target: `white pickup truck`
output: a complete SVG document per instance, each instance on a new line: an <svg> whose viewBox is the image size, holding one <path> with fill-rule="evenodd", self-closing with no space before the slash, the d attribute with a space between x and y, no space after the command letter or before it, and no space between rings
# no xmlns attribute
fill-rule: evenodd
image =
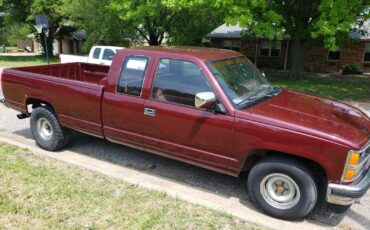
<svg viewBox="0 0 370 230"><path fill-rule="evenodd" d="M69 55L65 54L60 54L60 62L63 63L70 63L79 62L86 63L99 64L111 66L112 60L115 54L120 50L125 49L124 47L108 46L95 46L93 47L92 47L88 56Z"/></svg>

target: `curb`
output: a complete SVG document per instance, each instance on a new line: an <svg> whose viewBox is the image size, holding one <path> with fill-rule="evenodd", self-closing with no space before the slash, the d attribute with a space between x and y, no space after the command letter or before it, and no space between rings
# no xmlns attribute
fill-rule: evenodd
<svg viewBox="0 0 370 230"><path fill-rule="evenodd" d="M182 183L165 178L155 176L129 168L120 166L66 150L59 152L48 152L37 147L32 139L28 139L17 135L0 131L0 141L21 147L29 149L33 154L51 158L102 174L109 177L134 185L147 189L155 190L166 194L172 197L180 199L195 204L204 206L208 208L226 213L250 223L267 228L276 229L308 230L309 229L328 229L333 227L326 227L319 224L310 223L306 220L298 221L286 221L277 219L264 215L253 207L248 207L240 203L238 198L230 197L222 197L214 193L197 188L188 186Z"/></svg>

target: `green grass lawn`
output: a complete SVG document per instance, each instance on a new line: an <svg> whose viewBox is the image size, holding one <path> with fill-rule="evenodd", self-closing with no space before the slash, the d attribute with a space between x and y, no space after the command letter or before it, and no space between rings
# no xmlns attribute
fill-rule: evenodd
<svg viewBox="0 0 370 230"><path fill-rule="evenodd" d="M345 75L341 76L334 75L325 77L315 76L312 75L302 80L289 80L286 74L281 74L271 73L267 74L268 78L273 84L283 88L286 88L309 93L328 98L340 100L348 100L370 102L370 77L348 76Z"/></svg>
<svg viewBox="0 0 370 230"><path fill-rule="evenodd" d="M248 224L225 214L169 197L161 193L126 184L117 180L107 178L101 175L50 159L34 155L27 150L14 147L0 142L0 229L144 229L256 229L256 226Z"/></svg>
<svg viewBox="0 0 370 230"><path fill-rule="evenodd" d="M0 67L16 67L27 66L42 65L47 64L47 61L45 57L40 55L38 56L0 56ZM55 57L51 57L50 59L50 63L57 63L58 59Z"/></svg>

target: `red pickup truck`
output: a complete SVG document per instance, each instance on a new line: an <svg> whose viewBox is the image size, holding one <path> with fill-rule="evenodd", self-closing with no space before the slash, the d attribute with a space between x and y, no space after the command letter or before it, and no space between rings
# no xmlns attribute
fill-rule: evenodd
<svg viewBox="0 0 370 230"><path fill-rule="evenodd" d="M265 212L276 217L288 219L303 218L314 208L320 195L325 195L326 201L339 207L348 206L367 192L370 184L370 119L361 111L339 102L274 87L264 77L244 56L237 52L224 50L182 47L149 47L121 50L115 56L111 67L80 63L64 64L4 69L1 82L4 96L3 104L20 112L18 119L30 117L31 130L38 145L43 149L54 151L67 146L70 139L70 130L75 130L129 146L237 177L244 172L248 172L248 191L252 199Z"/></svg>

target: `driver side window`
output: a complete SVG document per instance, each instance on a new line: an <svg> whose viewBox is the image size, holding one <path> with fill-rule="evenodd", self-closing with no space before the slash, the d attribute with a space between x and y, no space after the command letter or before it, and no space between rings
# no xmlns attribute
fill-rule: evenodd
<svg viewBox="0 0 370 230"><path fill-rule="evenodd" d="M162 58L159 62L157 68L156 74L153 85L152 94L152 98L156 100L169 102L194 107L195 105L195 96L197 93L208 92L213 92L213 90L209 83L197 64L183 60Z"/></svg>

